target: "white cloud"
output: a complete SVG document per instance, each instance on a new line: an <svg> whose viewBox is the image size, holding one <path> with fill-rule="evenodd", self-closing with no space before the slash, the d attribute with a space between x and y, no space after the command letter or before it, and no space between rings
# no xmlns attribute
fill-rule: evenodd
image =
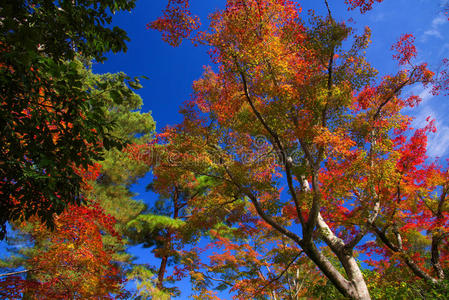
<svg viewBox="0 0 449 300"><path fill-rule="evenodd" d="M431 92L431 89L429 88L425 88L420 92L418 96L422 99L421 104L422 105L423 105L429 100L434 97Z"/></svg>
<svg viewBox="0 0 449 300"><path fill-rule="evenodd" d="M405 108L404 110L408 113L412 113L418 110L419 110L423 109L421 108L426 105L428 101L434 97L434 95L432 95L432 89L428 87L429 88L425 88L421 85L416 85L406 90L408 91L404 94L404 98L409 97L413 95L417 95L421 98L421 102L419 104L418 108Z"/></svg>
<svg viewBox="0 0 449 300"><path fill-rule="evenodd" d="M438 103L434 103L433 101L427 101L434 97L431 93L429 89L423 89L419 95L424 100L417 109L419 111L414 115L414 119L411 126L416 129L425 127L427 124L426 118L429 117L435 120L435 125L437 129L437 133L429 133L428 136L427 155L431 158L440 157L444 157L449 154L449 127L445 119L445 108L441 107L438 107Z"/></svg>
<svg viewBox="0 0 449 300"><path fill-rule="evenodd" d="M446 54L449 49L449 43L444 43L446 44L443 44L440 50L438 55L441 56L444 54Z"/></svg>
<svg viewBox="0 0 449 300"><path fill-rule="evenodd" d="M442 38L442 36L439 30L435 29L431 29L424 32L424 37L433 36L438 38Z"/></svg>
<svg viewBox="0 0 449 300"><path fill-rule="evenodd" d="M432 20L432 27L437 27L445 23L447 19L447 17L445 15L441 14L440 13L437 17Z"/></svg>
<svg viewBox="0 0 449 300"><path fill-rule="evenodd" d="M435 125L437 129L437 133L427 133L428 140L427 143L427 154L431 160L436 157L446 157L449 153L449 128L446 116L447 107L441 104L441 98L433 96L430 89L421 87L414 87L409 92L410 94L419 95L422 99L422 101L418 107L404 111L407 114L415 118L413 120L411 126L415 129L423 128L429 123L425 120L429 117L435 120ZM429 101L434 98L435 101Z"/></svg>
<svg viewBox="0 0 449 300"><path fill-rule="evenodd" d="M382 12L379 12L375 14L370 16L370 20L377 23L378 22L384 21L386 18L386 14Z"/></svg>
<svg viewBox="0 0 449 300"><path fill-rule="evenodd" d="M441 13L433 19L431 25L430 29L426 30L421 38L421 40L425 42L426 41L428 37L433 37L431 36L438 38L443 39L443 37L440 30L441 25L445 24L447 22L447 18L448 17Z"/></svg>
<svg viewBox="0 0 449 300"><path fill-rule="evenodd" d="M426 121L427 117L436 118L436 112L429 106L431 105L426 105L422 106L420 105L417 110L418 110L417 114L413 114L414 119L412 123L412 127L417 128L421 128L425 127L427 123Z"/></svg>
<svg viewBox="0 0 449 300"><path fill-rule="evenodd" d="M444 125L440 122L436 122L437 132L429 135L428 148L427 155L430 157L441 157L445 156L448 152L449 144L449 126Z"/></svg>

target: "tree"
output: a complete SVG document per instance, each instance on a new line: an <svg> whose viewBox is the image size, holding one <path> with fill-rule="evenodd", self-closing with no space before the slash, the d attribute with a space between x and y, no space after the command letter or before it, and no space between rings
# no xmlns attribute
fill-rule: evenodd
<svg viewBox="0 0 449 300"><path fill-rule="evenodd" d="M89 90L82 90L82 76L74 59L77 52L100 61L105 59L104 54L111 50L115 52L126 50L125 41L129 40L123 30L115 27L111 29L105 25L111 22L110 12L133 9L135 0L101 1L70 1L23 0L3 3L0 9L1 29L0 52L0 84L1 172L0 192L1 196L0 239L4 238L6 231L5 222L21 219L27 219L36 214L51 227L53 214L62 212L68 203L81 203L80 190L81 179L75 169L81 166L85 168L101 157L101 147L120 146L120 142L108 133L114 124L108 121L97 98L91 95Z"/></svg>
<svg viewBox="0 0 449 300"><path fill-rule="evenodd" d="M356 36L346 24L335 21L330 12L326 18L321 18L312 13L309 22L301 21L299 6L290 1L272 0L227 1L226 9L213 14L209 31L199 35L200 41L210 46L210 54L218 72L208 68L201 79L194 83L194 98L183 107L184 120L182 124L166 129L162 136L167 158L155 166L156 181L161 185L196 186L198 176L206 176L216 181L202 196L187 203L191 220L204 215L202 228L209 231L222 223L241 232L248 232L253 223L264 228L263 234L273 233L278 243L261 242L281 253L281 240L287 240L288 246L307 256L344 296L354 299L370 299L370 294L361 268L357 260L357 248L380 251L386 258L381 262L405 265L413 275L429 283L437 284L445 278L447 247L447 169L425 162L426 138L435 128L431 120L426 127L415 131L410 128L411 118L401 114L403 108L416 106L420 100L419 96L402 97L401 93L406 87L416 84L432 85L433 73L423 64L414 64L416 53L412 35L404 35L393 47L394 57L402 68L395 74L377 78L377 73L363 57L363 51L369 44L370 30ZM244 263L236 255L243 251L234 245L239 242L232 233L225 240L221 234L215 238L226 247L226 264L234 263L236 269ZM374 1L347 1L351 8L370 9ZM431 242L431 246L421 248L422 253L415 252L420 235ZM243 276L253 276L260 268L252 268ZM376 236L376 241L365 243L367 236ZM255 241L260 237L255 231L250 238ZM241 288L236 282L232 282L234 290ZM252 281L257 287L263 281ZM278 264L288 269L290 264ZM200 265L196 259L191 265ZM203 275L198 281L206 282Z"/></svg>
<svg viewBox="0 0 449 300"><path fill-rule="evenodd" d="M152 267L151 274L156 274L156 279L152 280L152 276L148 276L145 285L151 286L146 289L142 289L141 296L154 297L157 293L159 298L170 295L179 295L179 291L176 287L172 288L167 287L164 283L167 281L172 282L176 281L172 275L167 276L167 267L174 264L179 264L182 256L178 250L184 245L191 244L198 241L198 228L184 222L188 213L186 209L188 202L202 194L203 189L208 186L208 182L203 182L203 184L193 189L185 185L183 189L179 188L178 183L167 178L166 184L161 185L159 181L154 184L149 184L147 188L159 194L159 199L155 202L154 206L149 208L127 224L128 229L127 234L134 243L141 244L146 248L151 248L155 256L161 259L159 267ZM152 168L162 156L166 154L163 146L156 145L154 142L149 145L134 145L128 149L131 156L135 161L139 161ZM158 173L159 178L165 174ZM153 171L159 170L154 167Z"/></svg>
<svg viewBox="0 0 449 300"><path fill-rule="evenodd" d="M120 272L113 260L111 248L104 247L103 236L108 233L118 239L117 234L114 229L115 220L104 212L95 202L90 201L81 206L70 205L61 215L55 217L55 228L51 230L35 216L15 226L18 231L12 245L19 247L14 250L15 254L2 262L2 268L21 268L25 270L2 274L0 282L2 297L30 299L39 298L52 298L56 299L97 297L111 299L113 295L118 295L122 293L122 278ZM91 189L89 182L97 178L101 166L97 164L85 170L77 170L83 179L83 191ZM31 247L25 247L24 244L31 244Z"/></svg>
<svg viewBox="0 0 449 300"><path fill-rule="evenodd" d="M140 200L136 200L137 195L131 191L132 185L149 172L150 168L147 164L130 155L130 149L143 147L152 141L155 128L155 123L149 113L141 113L142 98L134 93L127 96L129 88L123 86L125 78L124 74L107 74L102 76L106 82L111 81L112 85L106 89L113 94L98 92L105 100L108 114L110 119L115 120L116 125L113 131L114 136L130 142L123 150L111 149L105 152L104 158L101 162L101 170L99 176L95 181L91 182L92 188L86 197L96 200L107 213L114 217L116 221L115 229L121 238L119 241L112 236L105 236L104 241L106 247L114 251L114 260L119 261L123 278L137 282L138 286L142 285L142 281L146 282L147 277L152 277L147 266L134 263L135 257L127 251L128 246L134 244L133 236L129 230L129 223L134 221L142 215L147 209L147 205ZM115 93L119 97L112 97ZM138 296L137 292L131 295ZM117 104L116 99L121 99ZM130 298L131 293L128 292Z"/></svg>
<svg viewBox="0 0 449 300"><path fill-rule="evenodd" d="M21 276L10 276L0 281L2 288L2 297L8 298L23 294L25 299L31 295L38 298L67 299L67 298L80 299L99 297L103 299L114 299L114 295L118 295L122 293L121 289L122 279L119 268L114 265L111 251L103 246L101 231L115 234L113 229L114 219L106 215L100 207L95 205L82 206L71 206L55 219L55 229L51 232L44 224L36 222L31 226L32 230L29 232L38 246L34 251L32 257L26 261L25 267L28 274L24 280Z"/></svg>
<svg viewBox="0 0 449 300"><path fill-rule="evenodd" d="M12 255L1 263L0 267L7 269L10 275L1 279L3 297L23 296L25 298L31 295L48 298L87 298L91 297L112 298L125 295L123 283L126 279L126 274L133 266L133 257L125 252L128 244L124 235L127 223L145 209L145 204L131 198L135 196L130 190L130 186L139 178L145 175L149 169L147 165L132 160L126 151L114 148L103 152L104 160L95 162L86 169L76 168L77 173L83 180L82 187L82 197L88 200L80 206L72 205L56 218L54 231L49 230L38 218L32 217L30 221L13 222L15 233L8 241ZM110 134L122 141L127 141L132 145L145 144L151 140L154 129L154 122L149 113L140 113L142 99L127 85L128 77L122 73L97 75L92 70L76 60L77 71L82 77L82 89L87 91L101 103L106 119L115 124ZM27 270L12 276L18 268ZM138 82L133 82L134 89L139 88Z"/></svg>

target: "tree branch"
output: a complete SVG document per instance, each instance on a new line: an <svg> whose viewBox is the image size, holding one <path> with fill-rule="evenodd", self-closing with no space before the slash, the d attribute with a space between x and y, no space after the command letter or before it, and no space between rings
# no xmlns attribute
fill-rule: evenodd
<svg viewBox="0 0 449 300"><path fill-rule="evenodd" d="M243 187L236 181L231 173L225 165L224 167L226 172L230 178L232 183L238 188L241 193L245 195L250 199L258 214L261 218L276 230L285 236L286 236L293 240L295 243L300 244L302 239L297 235L285 228L279 224L266 214L258 201L256 196L252 192L247 189Z"/></svg>
<svg viewBox="0 0 449 300"><path fill-rule="evenodd" d="M237 60L235 59L236 66L239 70L243 84L245 97L251 108L253 112L266 130L267 130L274 140L276 145L280 151L282 155L281 160L283 162L286 172L287 181L290 193L294 201L297 214L300 221L303 226L304 222L300 205L296 195L296 191L294 187L293 182L291 167L290 157L287 155L278 135L269 127L267 123L259 112L256 108L251 98L247 82L245 75L242 70L240 70Z"/></svg>
<svg viewBox="0 0 449 300"><path fill-rule="evenodd" d="M253 293L253 297L254 297L260 294L266 287L270 286L273 282L277 281L287 272L290 267L300 256L303 252L304 251L300 251L287 265L284 269L279 275L272 279L266 284L261 288L255 291L254 295Z"/></svg>
<svg viewBox="0 0 449 300"><path fill-rule="evenodd" d="M352 240L347 243L346 244L345 248L348 250L352 250L361 240L367 233L368 231L374 223L380 211L380 202L378 199L375 203L373 211L370 214L367 221L364 226Z"/></svg>
<svg viewBox="0 0 449 300"><path fill-rule="evenodd" d="M332 21L332 16L330 8L327 0L325 0L325 4L328 12L329 17Z"/></svg>
<svg viewBox="0 0 449 300"><path fill-rule="evenodd" d="M373 228L376 234L387 247L394 252L399 253L404 262L412 271L415 275L429 282L434 283L439 282L426 273L421 269L419 267L414 261L410 259L402 248L402 239L396 229L395 235L398 240L398 246L393 245L389 240L385 233L377 228L377 227L373 225Z"/></svg>
<svg viewBox="0 0 449 300"><path fill-rule="evenodd" d="M13 272L0 274L0 277L4 277L17 275L29 272L32 272L37 271L32 269L33 270L25 270Z"/></svg>
<svg viewBox="0 0 449 300"><path fill-rule="evenodd" d="M411 81L411 77L412 77L416 70L414 68L408 79L398 86L385 101L380 104L376 112L373 117L373 120L375 120L378 118L383 107L399 92Z"/></svg>

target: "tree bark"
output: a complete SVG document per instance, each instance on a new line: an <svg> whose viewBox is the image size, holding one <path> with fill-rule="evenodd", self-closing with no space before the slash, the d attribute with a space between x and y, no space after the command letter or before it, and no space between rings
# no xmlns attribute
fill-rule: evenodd
<svg viewBox="0 0 449 300"><path fill-rule="evenodd" d="M318 214L316 224L323 240L337 257L344 269L348 279L343 276L329 261L320 251L315 245L312 240L303 240L301 246L304 251L336 287L342 294L353 299L362 300L370 300L371 298L362 273L353 255L352 248L348 248L344 241L335 235L319 213ZM302 177L302 189L306 192L310 192L310 187L305 177Z"/></svg>
<svg viewBox="0 0 449 300"><path fill-rule="evenodd" d="M166 269L168 258L168 257L166 254L162 259L159 269L158 274L157 288L161 290L163 289L163 282Z"/></svg>
<svg viewBox="0 0 449 300"><path fill-rule="evenodd" d="M169 229L167 230L165 247L166 252L162 258L162 259L158 272L158 278L157 282L156 287L161 290L163 289L163 283L167 265L170 254L168 253L171 249L172 245L171 241L173 232L173 230ZM178 219L179 215L179 191L177 187L175 187L173 194L173 205L174 209L173 214L173 219Z"/></svg>

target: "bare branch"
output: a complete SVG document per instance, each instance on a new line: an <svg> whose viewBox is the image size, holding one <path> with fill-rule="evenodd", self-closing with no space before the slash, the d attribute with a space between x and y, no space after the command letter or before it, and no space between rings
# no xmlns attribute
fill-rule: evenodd
<svg viewBox="0 0 449 300"><path fill-rule="evenodd" d="M255 297L255 296L260 294L264 289L271 285L276 281L277 281L284 276L283 275L287 272L290 267L300 256L303 252L304 251L300 251L287 265L284 269L279 275L272 279L266 284L261 288L255 291L256 292L252 295Z"/></svg>
<svg viewBox="0 0 449 300"><path fill-rule="evenodd" d="M19 271L7 273L0 274L0 277L4 277L17 275L25 273L37 271L35 270L21 270L23 271Z"/></svg>
<svg viewBox="0 0 449 300"><path fill-rule="evenodd" d="M327 9L329 18L332 20L332 16L330 8L327 0L325 0L325 4Z"/></svg>

